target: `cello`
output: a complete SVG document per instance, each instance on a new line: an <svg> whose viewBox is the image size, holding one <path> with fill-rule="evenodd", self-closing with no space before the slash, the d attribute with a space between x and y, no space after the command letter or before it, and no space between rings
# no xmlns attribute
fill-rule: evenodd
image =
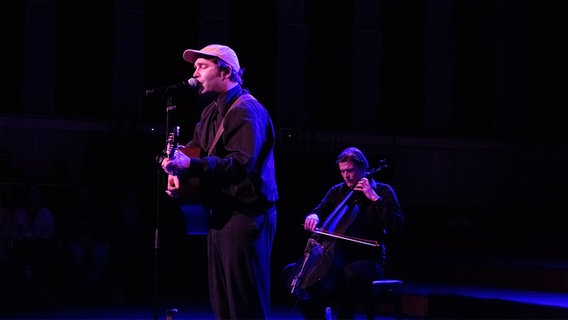
<svg viewBox="0 0 568 320"><path fill-rule="evenodd" d="M344 240L370 246L379 247L378 241L357 238L343 235L345 231L353 221L355 216L351 214L351 210L349 201L354 197L355 190L351 190L325 220L320 228L316 228L308 239L304 250L303 257L298 260L290 272L291 277L286 280L292 294L297 293L298 289L305 289L313 285L324 277L332 266L334 259L334 248L337 240ZM365 176L369 176L387 167L386 163L367 172ZM385 162L384 158L381 163Z"/></svg>

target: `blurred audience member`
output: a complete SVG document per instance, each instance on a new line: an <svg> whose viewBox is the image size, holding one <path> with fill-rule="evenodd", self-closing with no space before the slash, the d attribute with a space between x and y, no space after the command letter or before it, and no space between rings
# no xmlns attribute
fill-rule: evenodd
<svg viewBox="0 0 568 320"><path fill-rule="evenodd" d="M60 232L64 263L70 267L68 278L72 297L89 300L102 298L104 293L103 283L108 259L108 232L109 228L107 208L100 205L105 202L95 196L92 190L85 186L79 186L73 191L73 195L61 218Z"/></svg>
<svg viewBox="0 0 568 320"><path fill-rule="evenodd" d="M3 264L0 266L4 266L7 261L9 248L12 246L12 238L11 234L12 220L12 215L15 209L15 203L14 194L12 186L8 185L2 185L0 196L0 262Z"/></svg>
<svg viewBox="0 0 568 320"><path fill-rule="evenodd" d="M18 286L26 295L27 301L33 304L47 302L44 300L51 297L50 286L54 277L54 260L56 247L54 242L55 224L54 215L52 211L44 202L42 189L36 185L29 185L25 191L23 203L15 209L11 223L11 235L13 242L13 248L10 253L10 259L17 273L15 281L22 281Z"/></svg>
<svg viewBox="0 0 568 320"><path fill-rule="evenodd" d="M153 265L152 261L153 243L153 230L144 216L144 211L140 204L137 192L132 188L128 188L124 190L123 194L118 196L116 205L113 205L114 210L112 223L113 229L112 235L111 250L113 285L113 299L116 300L136 298L143 296L150 296L151 292L147 291L151 288L152 282L152 278L151 273Z"/></svg>

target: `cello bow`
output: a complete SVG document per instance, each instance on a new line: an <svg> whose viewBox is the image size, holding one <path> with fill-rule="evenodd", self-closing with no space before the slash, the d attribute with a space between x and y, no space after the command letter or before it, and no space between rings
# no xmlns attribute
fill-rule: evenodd
<svg viewBox="0 0 568 320"><path fill-rule="evenodd" d="M318 228L316 228L313 232L313 233L320 234L336 238L350 241L358 243L375 247L379 247L381 245L375 240L371 240L354 237L348 236L341 234L328 231Z"/></svg>

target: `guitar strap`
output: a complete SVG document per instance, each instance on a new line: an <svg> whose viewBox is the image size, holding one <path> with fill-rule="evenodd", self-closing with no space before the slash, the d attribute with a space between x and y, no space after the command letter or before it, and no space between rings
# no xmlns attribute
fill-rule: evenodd
<svg viewBox="0 0 568 320"><path fill-rule="evenodd" d="M243 94L238 98L236 99L228 110L223 119L219 128L216 133L215 137L207 153L208 156L210 156L215 146L224 130L224 122L225 118L230 111L236 106L243 101L250 100L254 100L255 98L250 94Z"/></svg>

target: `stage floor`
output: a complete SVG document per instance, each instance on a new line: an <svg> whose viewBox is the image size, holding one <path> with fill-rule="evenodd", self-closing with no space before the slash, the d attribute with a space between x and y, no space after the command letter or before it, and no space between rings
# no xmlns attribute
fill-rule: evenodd
<svg viewBox="0 0 568 320"><path fill-rule="evenodd" d="M568 319L568 293L531 291L484 287L464 286L430 283L407 283L400 289L403 296L412 297L421 297L425 300L429 299L430 313L426 315L403 314L401 319L551 319ZM22 307L18 309L10 308L10 313L3 313L1 319L12 320L73 319L136 319L143 320L166 319L168 310L177 309L172 315L172 320L183 320L187 319L208 320L213 318L208 301L204 298L172 297L160 297L156 299L141 299L129 302L86 302L52 301L50 304L35 308ZM300 313L292 300L273 303L271 319L302 319ZM375 315L375 320L392 319L392 315L379 313ZM367 319L362 311L356 315L356 320Z"/></svg>

